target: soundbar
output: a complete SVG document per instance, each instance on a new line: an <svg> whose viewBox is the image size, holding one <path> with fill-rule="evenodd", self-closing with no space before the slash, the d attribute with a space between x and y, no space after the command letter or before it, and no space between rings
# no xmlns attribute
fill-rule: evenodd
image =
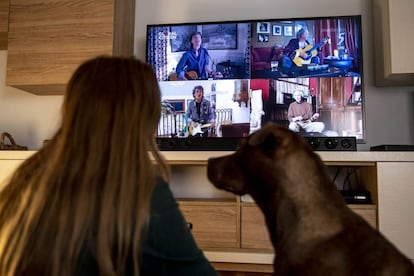
<svg viewBox="0 0 414 276"><path fill-rule="evenodd" d="M239 143L241 138L202 138L196 137L188 138L165 138L157 137L156 139L158 147L161 151L234 151ZM355 151L357 150L355 137L322 137L310 136L304 138L314 151Z"/></svg>
<svg viewBox="0 0 414 276"><path fill-rule="evenodd" d="M207 137L201 138L202 137L180 138L165 138L157 137L156 140L158 147L161 151L232 151L236 150L237 146L240 142L240 138L211 138Z"/></svg>
<svg viewBox="0 0 414 276"><path fill-rule="evenodd" d="M324 137L310 136L306 136L305 139L312 149L316 151L356 151L357 149L357 144L356 137Z"/></svg>

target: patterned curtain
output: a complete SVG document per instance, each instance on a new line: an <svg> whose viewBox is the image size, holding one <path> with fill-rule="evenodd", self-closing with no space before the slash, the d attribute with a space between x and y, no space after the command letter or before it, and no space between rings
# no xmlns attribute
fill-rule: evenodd
<svg viewBox="0 0 414 276"><path fill-rule="evenodd" d="M154 27L150 29L148 34L147 49L147 57L148 63L152 65L154 70L155 70L158 81L163 81L168 80L167 63L167 47L169 36L169 27Z"/></svg>
<svg viewBox="0 0 414 276"><path fill-rule="evenodd" d="M337 49L338 37L339 34L337 33L338 27L338 20L336 19L327 19L325 20L315 20L315 43L322 41L325 37L329 36L331 41L331 46L325 45L327 46L322 47L320 56L321 62L322 64L325 56L333 56L334 54L332 50Z"/></svg>
<svg viewBox="0 0 414 276"><path fill-rule="evenodd" d="M249 39L247 39L247 43L245 51L245 62L244 66L245 70L245 77L250 78L251 70L250 63L251 65L251 40ZM245 37L250 38L251 36L251 24L248 24L247 32L247 36Z"/></svg>
<svg viewBox="0 0 414 276"><path fill-rule="evenodd" d="M358 71L362 69L358 67L359 63L358 49L359 37L358 28L356 25L356 20L352 19L343 19L342 22L343 29L345 33L344 41L345 47L348 51L349 55L353 57L353 67L357 69Z"/></svg>

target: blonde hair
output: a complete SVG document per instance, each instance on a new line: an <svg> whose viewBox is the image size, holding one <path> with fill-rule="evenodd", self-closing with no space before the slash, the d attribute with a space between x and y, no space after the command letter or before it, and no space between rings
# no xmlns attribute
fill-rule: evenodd
<svg viewBox="0 0 414 276"><path fill-rule="evenodd" d="M168 181L169 169L157 150L155 134L161 110L159 87L154 73L150 66L136 59L101 56L85 62L76 70L68 84L62 108L62 123L51 141L17 169L9 183L0 194L0 275L74 275L82 253L89 252L96 261L100 275L121 275L125 269L126 259L132 257L135 275L139 275L138 251L149 217L150 198L157 176L156 171L160 171L163 178Z"/></svg>

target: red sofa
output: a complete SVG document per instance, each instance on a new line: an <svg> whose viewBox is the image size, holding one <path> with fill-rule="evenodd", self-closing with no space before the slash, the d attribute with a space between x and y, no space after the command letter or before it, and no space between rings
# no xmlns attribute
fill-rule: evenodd
<svg viewBox="0 0 414 276"><path fill-rule="evenodd" d="M279 58L283 53L283 48L267 47L259 47L255 48L252 48L251 55L252 60L251 65L252 71L267 69L271 69L271 61L277 61Z"/></svg>

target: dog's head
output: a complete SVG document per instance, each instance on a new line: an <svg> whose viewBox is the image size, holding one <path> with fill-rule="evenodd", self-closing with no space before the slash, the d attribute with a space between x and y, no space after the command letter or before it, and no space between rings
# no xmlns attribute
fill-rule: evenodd
<svg viewBox="0 0 414 276"><path fill-rule="evenodd" d="M318 159L306 142L300 135L285 128L272 123L268 123L260 130L243 140L234 154L217 158L210 158L208 161L208 178L216 187L239 195L248 194L253 196L262 195L268 193L273 193L280 182L292 181L308 176L302 175L304 171L315 171L315 158ZM313 166L310 170L305 166Z"/></svg>

